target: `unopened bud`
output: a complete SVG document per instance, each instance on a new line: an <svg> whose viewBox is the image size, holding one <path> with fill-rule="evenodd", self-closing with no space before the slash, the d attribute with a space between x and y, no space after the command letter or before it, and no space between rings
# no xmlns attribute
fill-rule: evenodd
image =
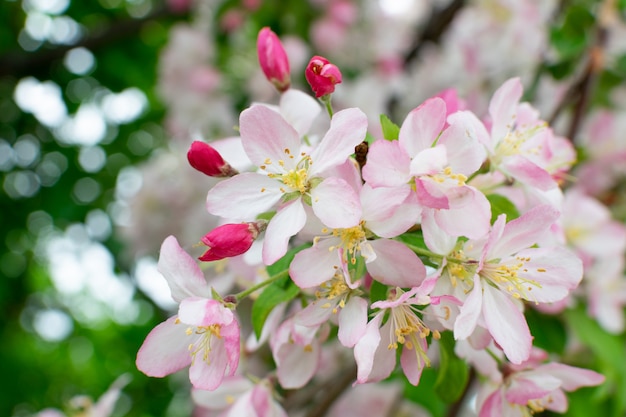
<svg viewBox="0 0 626 417"><path fill-rule="evenodd" d="M194 141L189 149L187 156L190 165L197 170L211 177L231 177L239 173L238 171L225 161L219 153L219 152L205 142L199 141Z"/></svg>
<svg viewBox="0 0 626 417"><path fill-rule="evenodd" d="M305 70L305 76L317 98L333 93L335 89L335 85L342 82L342 75L338 67L330 63L327 59L320 56L314 56L309 62Z"/></svg>
<svg viewBox="0 0 626 417"><path fill-rule="evenodd" d="M199 259L202 261L213 261L236 256L245 253L251 246L261 232L265 230L268 222L261 220L256 222L233 224L227 224L217 227L202 238L202 242L209 248Z"/></svg>
<svg viewBox="0 0 626 417"><path fill-rule="evenodd" d="M284 48L277 35L268 27L264 27L258 34L257 43L257 49L260 66L266 77L275 87L278 91L283 92L290 88L290 67L288 58Z"/></svg>

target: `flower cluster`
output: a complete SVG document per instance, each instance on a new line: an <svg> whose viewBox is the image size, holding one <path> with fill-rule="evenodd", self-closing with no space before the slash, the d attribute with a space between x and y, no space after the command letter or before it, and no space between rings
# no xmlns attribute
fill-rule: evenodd
<svg viewBox="0 0 626 417"><path fill-rule="evenodd" d="M333 111L330 97L342 79L339 69L323 57L314 56L304 71L315 95L325 104L329 119L319 117L324 108L308 94L290 88L289 63L278 37L265 27L259 35L259 60L265 75L281 94L279 106L257 103L240 113L238 147L250 167L242 172L210 145L194 142L188 152L190 165L209 176L222 178L207 194L206 209L223 223L200 239L209 248L200 261L225 262L226 268L240 268L242 263L255 272L251 283L234 295L217 294L193 258L170 236L163 242L158 266L179 305L178 313L152 330L136 356L139 370L158 378L190 366L189 375L197 403L225 410L224 415L286 415L276 393L335 378L333 371L344 370L356 385L386 380L399 365L410 384L418 386L424 368L444 365L432 349L456 344L457 354L490 379L481 382L478 409L481 416L526 415L544 409L563 411L567 406L563 392L603 382L601 374L555 363L543 364L534 354L533 336L523 311L528 308L549 310L566 304L584 276L582 252L594 246L579 234L560 185L576 158L571 142L557 135L530 104L522 102L522 81L511 78L494 92L486 114L475 114L453 93L432 97L410 111L400 126L381 116L381 126L371 126L365 113L357 107ZM251 369L252 353L267 341L276 369L248 380L239 360ZM254 299L251 334L242 353L238 305L249 296ZM375 140L369 131L382 131L382 137Z"/></svg>

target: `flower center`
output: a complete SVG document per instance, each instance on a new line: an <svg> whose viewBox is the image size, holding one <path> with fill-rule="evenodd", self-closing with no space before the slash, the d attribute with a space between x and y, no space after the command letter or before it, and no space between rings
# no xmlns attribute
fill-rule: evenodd
<svg viewBox="0 0 626 417"><path fill-rule="evenodd" d="M210 365L209 354L211 350L211 342L213 335L221 339L221 325L215 324L207 326L196 326L195 329L189 326L186 330L186 334L189 336L197 335L198 336L194 342L189 344L188 349L192 357L192 363L194 362L198 353L201 353L203 361Z"/></svg>
<svg viewBox="0 0 626 417"><path fill-rule="evenodd" d="M465 181L468 180L466 176L462 174L452 173L452 168L448 166L442 171L436 174L430 176L435 182L439 183L443 183L447 181L456 181L456 186L461 186L465 185Z"/></svg>
<svg viewBox="0 0 626 417"><path fill-rule="evenodd" d="M332 279L322 284L315 294L318 299L324 298L330 301L322 305L323 308L332 308L333 313L337 313L339 309L345 307L346 299L350 292L349 288L346 284L343 275L340 273L335 273ZM340 298L339 302L330 303L337 298Z"/></svg>
<svg viewBox="0 0 626 417"><path fill-rule="evenodd" d="M514 261L502 264L498 263L488 262L484 264L482 269L479 274L498 287L503 289L510 293L513 297L518 298L531 299L530 292L535 287L540 288L541 286L536 280L528 279L523 276L528 270L525 266L525 262L531 261L531 258L517 256ZM537 272L545 272L545 269L539 268Z"/></svg>
<svg viewBox="0 0 626 417"><path fill-rule="evenodd" d="M410 305L400 305L391 309L390 343L387 349L398 349L399 345L403 345L405 349L414 350L417 360L419 366L430 366L430 360L427 356L425 350L426 346L426 339L432 332L422 321ZM435 330L432 333L435 340L440 338L439 332Z"/></svg>
<svg viewBox="0 0 626 417"><path fill-rule="evenodd" d="M301 194L305 194L308 190L308 176L307 171L304 167L299 169L292 169L285 173L281 175L281 181L287 186L293 189L298 190Z"/></svg>
<svg viewBox="0 0 626 417"><path fill-rule="evenodd" d="M364 221L361 221L358 226L356 226L349 228L332 229L332 236L339 238L339 244L330 247L329 250L333 251L339 249L343 249L342 254L344 262L350 262L353 266L357 261L356 257L360 254L367 259L367 255L362 254L362 246L363 242L366 242L366 233L364 229ZM327 232L327 230L323 230L323 232Z"/></svg>
<svg viewBox="0 0 626 417"><path fill-rule="evenodd" d="M533 148L525 148L524 146L528 140L534 137L547 126L545 123L533 127L517 129L508 132L504 139L497 144L495 151L496 157L496 161L499 162L505 157L517 155L521 154L526 155L537 155L541 149L541 144Z"/></svg>

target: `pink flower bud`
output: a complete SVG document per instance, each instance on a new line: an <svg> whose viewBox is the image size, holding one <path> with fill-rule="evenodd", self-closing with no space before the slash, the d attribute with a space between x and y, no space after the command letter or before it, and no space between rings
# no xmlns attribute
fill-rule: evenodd
<svg viewBox="0 0 626 417"><path fill-rule="evenodd" d="M236 175L238 172L231 165L224 161L219 152L205 142L198 141L194 141L189 149L187 156L190 165L197 170L211 177L230 177Z"/></svg>
<svg viewBox="0 0 626 417"><path fill-rule="evenodd" d="M290 67L288 58L284 48L276 34L268 27L264 27L259 31L257 42L257 49L260 66L266 77L281 93L290 88Z"/></svg>
<svg viewBox="0 0 626 417"><path fill-rule="evenodd" d="M210 248L199 258L202 261L213 261L235 256L245 253L251 246L254 241L263 230L265 230L267 223L266 221L258 221L249 223L227 224L217 227L202 238L202 242Z"/></svg>
<svg viewBox="0 0 626 417"><path fill-rule="evenodd" d="M336 84L342 83L342 76L340 70L334 65L330 63L327 59L320 56L314 56L309 62L305 71L305 76L315 94L318 98L334 92Z"/></svg>

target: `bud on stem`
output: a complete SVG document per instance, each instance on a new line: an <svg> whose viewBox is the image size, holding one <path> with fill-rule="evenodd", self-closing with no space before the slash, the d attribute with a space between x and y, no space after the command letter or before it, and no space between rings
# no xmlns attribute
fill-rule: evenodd
<svg viewBox="0 0 626 417"><path fill-rule="evenodd" d="M319 56L314 56L309 62L305 70L305 76L317 98L323 97L333 93L335 89L335 85L342 82L342 75L339 68L329 62L326 58Z"/></svg>
<svg viewBox="0 0 626 417"><path fill-rule="evenodd" d="M206 143L199 141L194 141L191 146L187 154L188 161L193 168L211 177L231 177L237 174L239 172L224 160L217 150Z"/></svg>
<svg viewBox="0 0 626 417"><path fill-rule="evenodd" d="M236 256L245 253L251 246L261 232L265 230L267 222L263 220L255 222L232 224L227 224L217 227L202 238L201 242L210 248L199 258L202 261L213 261Z"/></svg>
<svg viewBox="0 0 626 417"><path fill-rule="evenodd" d="M260 66L266 77L275 87L281 93L290 88L290 68L288 58L283 46L276 34L267 27L265 27L258 33L257 44L257 50Z"/></svg>

